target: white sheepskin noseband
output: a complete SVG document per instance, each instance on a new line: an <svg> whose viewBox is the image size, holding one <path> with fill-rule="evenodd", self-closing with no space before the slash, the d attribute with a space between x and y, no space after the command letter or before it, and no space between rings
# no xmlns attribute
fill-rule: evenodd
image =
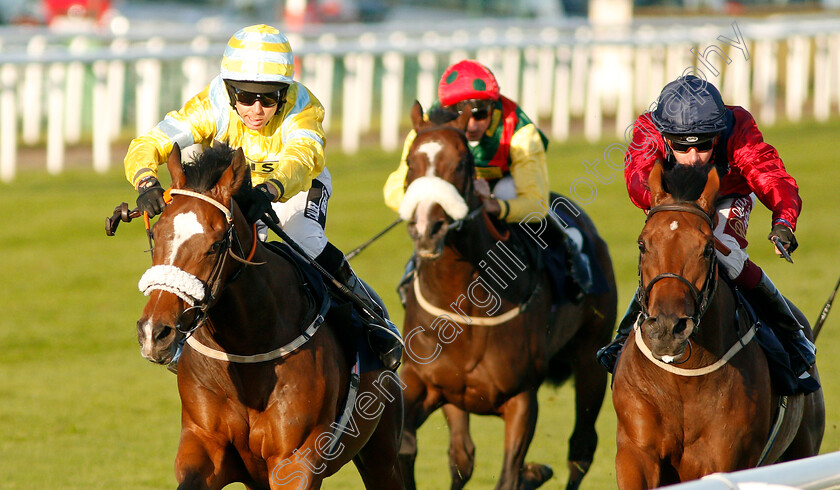
<svg viewBox="0 0 840 490"><path fill-rule="evenodd" d="M155 265L148 269L141 278L138 284L139 290L147 296L154 290L163 290L175 294L191 306L203 300L205 295L205 289L204 285L197 277L174 266L170 265Z"/></svg>
<svg viewBox="0 0 840 490"><path fill-rule="evenodd" d="M455 187L450 182L435 176L424 176L416 179L407 188L399 210L400 217L406 221L410 221L415 210L419 203L426 200L435 202L443 208L447 215L456 220L464 219L468 211L468 205Z"/></svg>

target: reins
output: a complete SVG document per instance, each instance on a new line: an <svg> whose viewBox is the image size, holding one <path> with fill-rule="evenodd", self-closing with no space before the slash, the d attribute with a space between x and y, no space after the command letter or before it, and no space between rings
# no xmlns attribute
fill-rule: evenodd
<svg viewBox="0 0 840 490"><path fill-rule="evenodd" d="M709 307L717 289L717 275L718 271L717 264L717 257L714 250L709 258L710 262L704 284L700 290L691 282L677 273L667 272L656 275L645 285L643 281L641 266L641 255L640 253L638 268L639 283L637 299L642 308L642 313L645 318L649 317L648 308L648 299L655 284L664 279L675 279L686 285L693 296L696 309L695 314L689 317L697 327ZM650 209L646 219L646 223L655 213L663 211L686 212L702 217L713 231L714 227L712 217L694 203L663 204Z"/></svg>

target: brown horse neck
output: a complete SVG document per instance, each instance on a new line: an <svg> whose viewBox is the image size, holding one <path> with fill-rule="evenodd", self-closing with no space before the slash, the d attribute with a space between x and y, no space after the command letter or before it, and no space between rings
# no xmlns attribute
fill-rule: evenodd
<svg viewBox="0 0 840 490"><path fill-rule="evenodd" d="M210 310L208 328L199 329L196 334L205 333L200 338L210 337L225 352L242 355L251 355L267 352L286 344L298 336L304 328L311 302L305 295L293 265L284 258L258 244L253 261L262 265L242 265L235 261L235 265L242 268L237 277L225 285L216 303Z"/></svg>

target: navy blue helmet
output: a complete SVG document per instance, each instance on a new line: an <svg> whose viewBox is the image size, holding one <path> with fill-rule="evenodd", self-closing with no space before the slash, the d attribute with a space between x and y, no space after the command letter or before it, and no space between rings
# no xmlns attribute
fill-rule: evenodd
<svg viewBox="0 0 840 490"><path fill-rule="evenodd" d="M659 131L666 138L673 141L683 143L687 142L694 143L711 139L726 128L726 109L719 91L709 82L693 75L688 75L679 78L667 84L663 89L657 101L657 107L652 111L651 116Z"/></svg>

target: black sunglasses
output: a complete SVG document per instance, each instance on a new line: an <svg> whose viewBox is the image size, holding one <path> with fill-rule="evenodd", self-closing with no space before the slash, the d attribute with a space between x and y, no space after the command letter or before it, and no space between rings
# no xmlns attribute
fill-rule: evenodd
<svg viewBox="0 0 840 490"><path fill-rule="evenodd" d="M466 100L459 102L455 105L455 108L459 114L463 113L464 108L469 104L472 104L471 117L476 120L482 120L489 117L494 102L490 100L485 100Z"/></svg>
<svg viewBox="0 0 840 490"><path fill-rule="evenodd" d="M232 92L237 102L247 106L252 106L258 101L260 101L261 105L266 108L274 106L285 99L285 90L279 90L274 92L262 93L255 93L242 90L232 86Z"/></svg>
<svg viewBox="0 0 840 490"><path fill-rule="evenodd" d="M688 152L691 148L695 148L699 152L705 152L713 149L716 139L715 138L698 143L681 143L670 140L667 140L669 145L673 151L680 153L684 153Z"/></svg>

